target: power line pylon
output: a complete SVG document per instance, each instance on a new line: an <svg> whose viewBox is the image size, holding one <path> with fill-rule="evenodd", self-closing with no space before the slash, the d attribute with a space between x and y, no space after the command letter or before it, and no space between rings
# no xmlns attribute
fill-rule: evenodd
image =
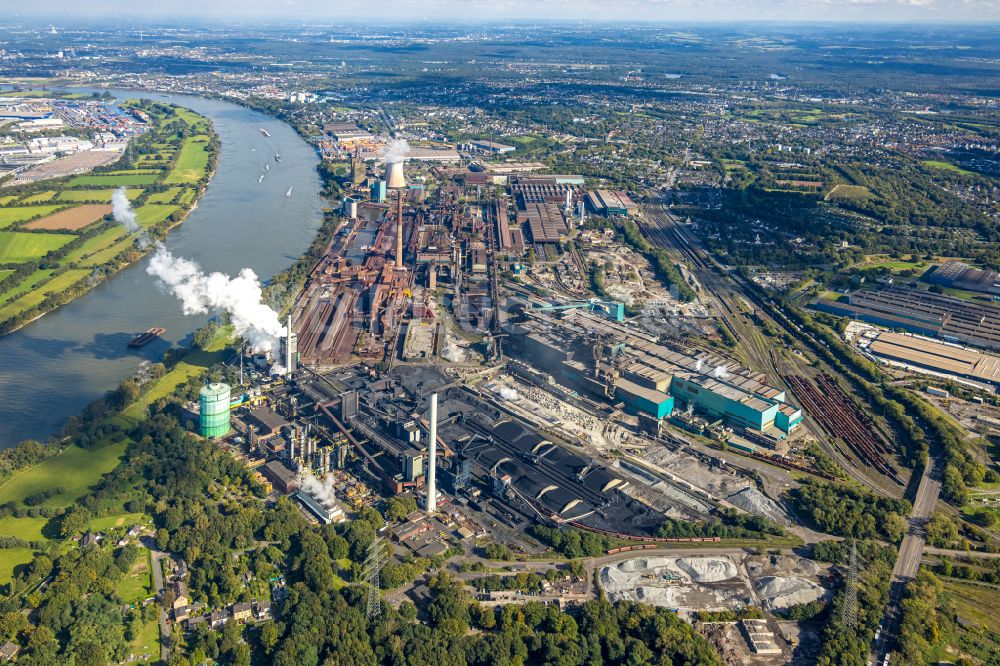
<svg viewBox="0 0 1000 666"><path fill-rule="evenodd" d="M856 630L857 624L858 601L857 597L858 573L858 565L856 544L852 543L849 566L845 583L845 593L843 605L841 611L841 618L843 626L850 631Z"/></svg>
<svg viewBox="0 0 1000 666"><path fill-rule="evenodd" d="M377 622L381 615L381 603L379 593L380 573L386 562L386 551L384 541L377 536L368 548L364 568L365 578L369 586L367 600L367 616L372 622Z"/></svg>

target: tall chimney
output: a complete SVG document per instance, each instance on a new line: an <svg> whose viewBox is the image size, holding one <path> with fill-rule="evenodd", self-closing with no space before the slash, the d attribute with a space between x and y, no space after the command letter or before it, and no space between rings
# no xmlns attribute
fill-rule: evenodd
<svg viewBox="0 0 1000 666"><path fill-rule="evenodd" d="M292 328L292 316L290 312L287 318L286 340L285 349L285 360L286 376L291 376L293 371L292 362L293 355L292 340L293 333Z"/></svg>
<svg viewBox="0 0 1000 666"><path fill-rule="evenodd" d="M437 429L437 402L438 396L435 392L430 398L429 453L429 457L427 473L427 496L426 509L428 514L432 514L436 512L436 451Z"/></svg>
<svg viewBox="0 0 1000 666"><path fill-rule="evenodd" d="M397 194L397 228L396 255L395 264L397 269L403 269L403 263L403 194L401 190Z"/></svg>

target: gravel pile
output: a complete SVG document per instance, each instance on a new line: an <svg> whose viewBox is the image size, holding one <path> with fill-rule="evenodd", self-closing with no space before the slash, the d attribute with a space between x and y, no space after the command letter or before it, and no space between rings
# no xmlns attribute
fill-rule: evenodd
<svg viewBox="0 0 1000 666"><path fill-rule="evenodd" d="M777 524L786 526L790 523L779 505L754 487L748 487L726 498L730 503L750 513L769 519Z"/></svg>
<svg viewBox="0 0 1000 666"><path fill-rule="evenodd" d="M766 576L755 581L755 586L761 599L774 608L788 608L795 605L811 602L825 595L825 590L820 586L806 579L795 577Z"/></svg>
<svg viewBox="0 0 1000 666"><path fill-rule="evenodd" d="M693 558L680 558L676 560L677 566L689 575L695 581L700 583L715 582L731 579L738 575L738 569L734 562L726 558L695 557Z"/></svg>

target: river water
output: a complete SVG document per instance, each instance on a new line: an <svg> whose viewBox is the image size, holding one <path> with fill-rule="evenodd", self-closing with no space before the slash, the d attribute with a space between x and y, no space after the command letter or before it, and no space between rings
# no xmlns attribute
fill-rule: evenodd
<svg viewBox="0 0 1000 666"><path fill-rule="evenodd" d="M43 439L56 432L64 420L135 372L142 359L157 361L170 346L188 343L193 332L207 321L207 316L183 316L174 298L163 293L145 272L148 256L80 298L13 333L0 338L0 450L27 438ZM196 261L206 270L233 274L248 265L264 280L290 265L307 249L321 224L322 210L316 153L290 126L263 114L226 102L195 97L130 91L110 91L119 99L143 97L185 106L211 119L222 143L217 169L203 197L184 223L170 231L165 243L173 254ZM168 329L161 338L136 351L126 347L131 337L155 325ZM259 130L264 127L271 136L266 138Z"/></svg>

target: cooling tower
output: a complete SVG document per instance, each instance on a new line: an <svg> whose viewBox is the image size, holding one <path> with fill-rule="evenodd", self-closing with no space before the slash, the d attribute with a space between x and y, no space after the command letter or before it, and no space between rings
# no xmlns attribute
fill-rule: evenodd
<svg viewBox="0 0 1000 666"><path fill-rule="evenodd" d="M399 188L405 188L407 184L403 169L403 162L389 162L386 166L385 179L388 188L392 189Z"/></svg>

